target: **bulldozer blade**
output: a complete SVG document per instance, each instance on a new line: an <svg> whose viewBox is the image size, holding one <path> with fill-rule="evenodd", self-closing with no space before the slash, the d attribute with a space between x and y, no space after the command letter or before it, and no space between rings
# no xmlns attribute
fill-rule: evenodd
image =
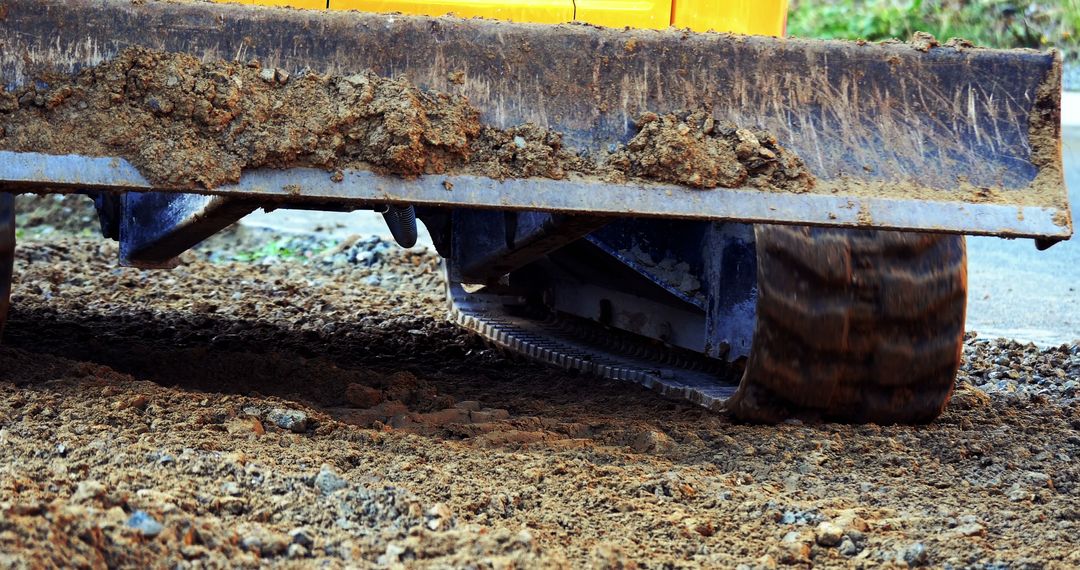
<svg viewBox="0 0 1080 570"><path fill-rule="evenodd" d="M1060 141L1061 57L1055 53L893 43L877 44L692 33L685 31L618 30L579 25L555 26L343 12L287 10L224 4L116 0L5 0L0 6L0 80L9 88L76 72L133 45L192 54L205 59L258 59L264 66L347 74L366 69L388 76L404 76L421 87L466 95L487 123L503 127L529 121L562 132L567 147L598 154L633 137L639 113L707 109L719 120L767 129L804 160L817 181L812 192L782 195L758 189L691 191L651 199L643 215L903 229L1063 239L1073 234L1062 171ZM580 190L572 203L555 196L505 199L503 182L477 182L483 188L448 205L487 208L534 209L576 214L635 215L617 188L608 193L602 181L569 181ZM447 179L390 182L372 174L373 181L386 184L381 201L407 203L408 195L426 195L421 186ZM542 190L547 180L516 185ZM11 179L0 170L0 186ZM44 172L41 183L58 173Z"/></svg>

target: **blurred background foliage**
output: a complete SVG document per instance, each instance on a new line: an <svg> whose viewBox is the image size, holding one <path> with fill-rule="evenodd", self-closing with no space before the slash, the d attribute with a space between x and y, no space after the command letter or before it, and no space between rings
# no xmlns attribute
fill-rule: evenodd
<svg viewBox="0 0 1080 570"><path fill-rule="evenodd" d="M907 40L916 31L929 32L942 42L954 37L964 38L981 46L1003 48L1022 47L1040 49L1058 48L1065 61L1063 83L1067 90L1080 90L1080 0L791 0L788 24L788 35L807 38L884 40L894 38Z"/></svg>
<svg viewBox="0 0 1080 570"><path fill-rule="evenodd" d="M815 38L883 40L893 38L908 39L914 31L929 32L943 42L952 37L961 37L982 46L1007 48L1022 47L1043 49L1054 47L1061 49L1069 59L1075 59L1080 50L1080 0L792 0L788 26L788 35Z"/></svg>

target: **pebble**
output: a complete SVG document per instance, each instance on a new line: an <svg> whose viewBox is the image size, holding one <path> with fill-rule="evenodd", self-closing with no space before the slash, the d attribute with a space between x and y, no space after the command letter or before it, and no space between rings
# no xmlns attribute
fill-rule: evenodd
<svg viewBox="0 0 1080 570"><path fill-rule="evenodd" d="M451 525L452 514L448 506L442 503L438 503L433 506L425 513L426 525L431 531L443 530Z"/></svg>
<svg viewBox="0 0 1080 570"><path fill-rule="evenodd" d="M925 545L920 542L917 542L901 548L898 552L898 561L904 561L909 567L913 567L925 565L930 558Z"/></svg>
<svg viewBox="0 0 1080 570"><path fill-rule="evenodd" d="M309 549L302 545L293 543L295 544L289 544L286 555L290 559L296 559L308 557L310 553Z"/></svg>
<svg viewBox="0 0 1080 570"><path fill-rule="evenodd" d="M654 430L651 430L640 433L635 439L631 447L639 453L655 453L659 454L668 452L675 446L675 442L666 434L662 432Z"/></svg>
<svg viewBox="0 0 1080 570"><path fill-rule="evenodd" d="M298 527L293 529L288 533L292 543L309 549L313 547L314 543L312 536L312 531L306 527Z"/></svg>
<svg viewBox="0 0 1080 570"><path fill-rule="evenodd" d="M253 552L257 552L264 557L271 557L285 553L289 543L282 535L257 526L242 538L240 544L246 550Z"/></svg>
<svg viewBox="0 0 1080 570"><path fill-rule="evenodd" d="M1014 483L1007 492L1007 496L1010 501L1017 502L1027 500L1032 497L1032 493L1022 485L1019 483Z"/></svg>
<svg viewBox="0 0 1080 570"><path fill-rule="evenodd" d="M844 537L843 529L839 526L833 523L825 521L819 524L816 530L816 541L819 545L828 547L837 546Z"/></svg>
<svg viewBox="0 0 1080 570"><path fill-rule="evenodd" d="M272 422L279 427L297 433L302 433L307 430L309 421L308 416L303 412L291 409L274 408L268 411L265 418Z"/></svg>
<svg viewBox="0 0 1080 570"><path fill-rule="evenodd" d="M946 534L952 536L974 537L975 536L983 536L987 533L985 527L981 524L972 522L972 523L962 524L952 529Z"/></svg>
<svg viewBox="0 0 1080 570"><path fill-rule="evenodd" d="M134 529L140 532L143 536L154 537L160 534L164 529L163 525L146 512L141 510L137 510L132 513L126 522L126 526Z"/></svg>
<svg viewBox="0 0 1080 570"><path fill-rule="evenodd" d="M97 498L101 496L105 493L106 489L105 485L98 481L92 480L87 480L79 483L75 492L72 496L72 501L76 503L83 503Z"/></svg>
<svg viewBox="0 0 1080 570"><path fill-rule="evenodd" d="M327 465L323 465L313 481L315 485L323 495L328 495L338 490L346 488L349 483L343 479L333 471L331 467Z"/></svg>
<svg viewBox="0 0 1080 570"><path fill-rule="evenodd" d="M813 542L813 537L801 532L791 531L786 534L781 542L779 562L786 564L800 564L809 562L811 553L811 545Z"/></svg>

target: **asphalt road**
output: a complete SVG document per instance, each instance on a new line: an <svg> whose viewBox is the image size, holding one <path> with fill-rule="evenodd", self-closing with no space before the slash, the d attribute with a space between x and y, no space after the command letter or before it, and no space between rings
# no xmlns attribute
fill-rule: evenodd
<svg viewBox="0 0 1080 570"><path fill-rule="evenodd" d="M968 329L976 331L982 336L1003 337L1044 345L1055 344L1080 339L1080 235L1069 241L1062 242L1045 251L1037 251L1032 240L1009 240L986 237L968 237L969 282ZM1080 212L1080 127L1065 129L1063 150L1067 185L1075 224Z"/></svg>

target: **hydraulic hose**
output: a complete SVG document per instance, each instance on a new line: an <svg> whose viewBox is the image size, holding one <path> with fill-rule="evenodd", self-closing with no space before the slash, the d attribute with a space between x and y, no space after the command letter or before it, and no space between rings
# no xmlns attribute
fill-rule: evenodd
<svg viewBox="0 0 1080 570"><path fill-rule="evenodd" d="M412 247L416 244L417 238L417 230L415 208L411 205L404 206L390 205L382 212L388 228L395 240L401 247L408 248Z"/></svg>

